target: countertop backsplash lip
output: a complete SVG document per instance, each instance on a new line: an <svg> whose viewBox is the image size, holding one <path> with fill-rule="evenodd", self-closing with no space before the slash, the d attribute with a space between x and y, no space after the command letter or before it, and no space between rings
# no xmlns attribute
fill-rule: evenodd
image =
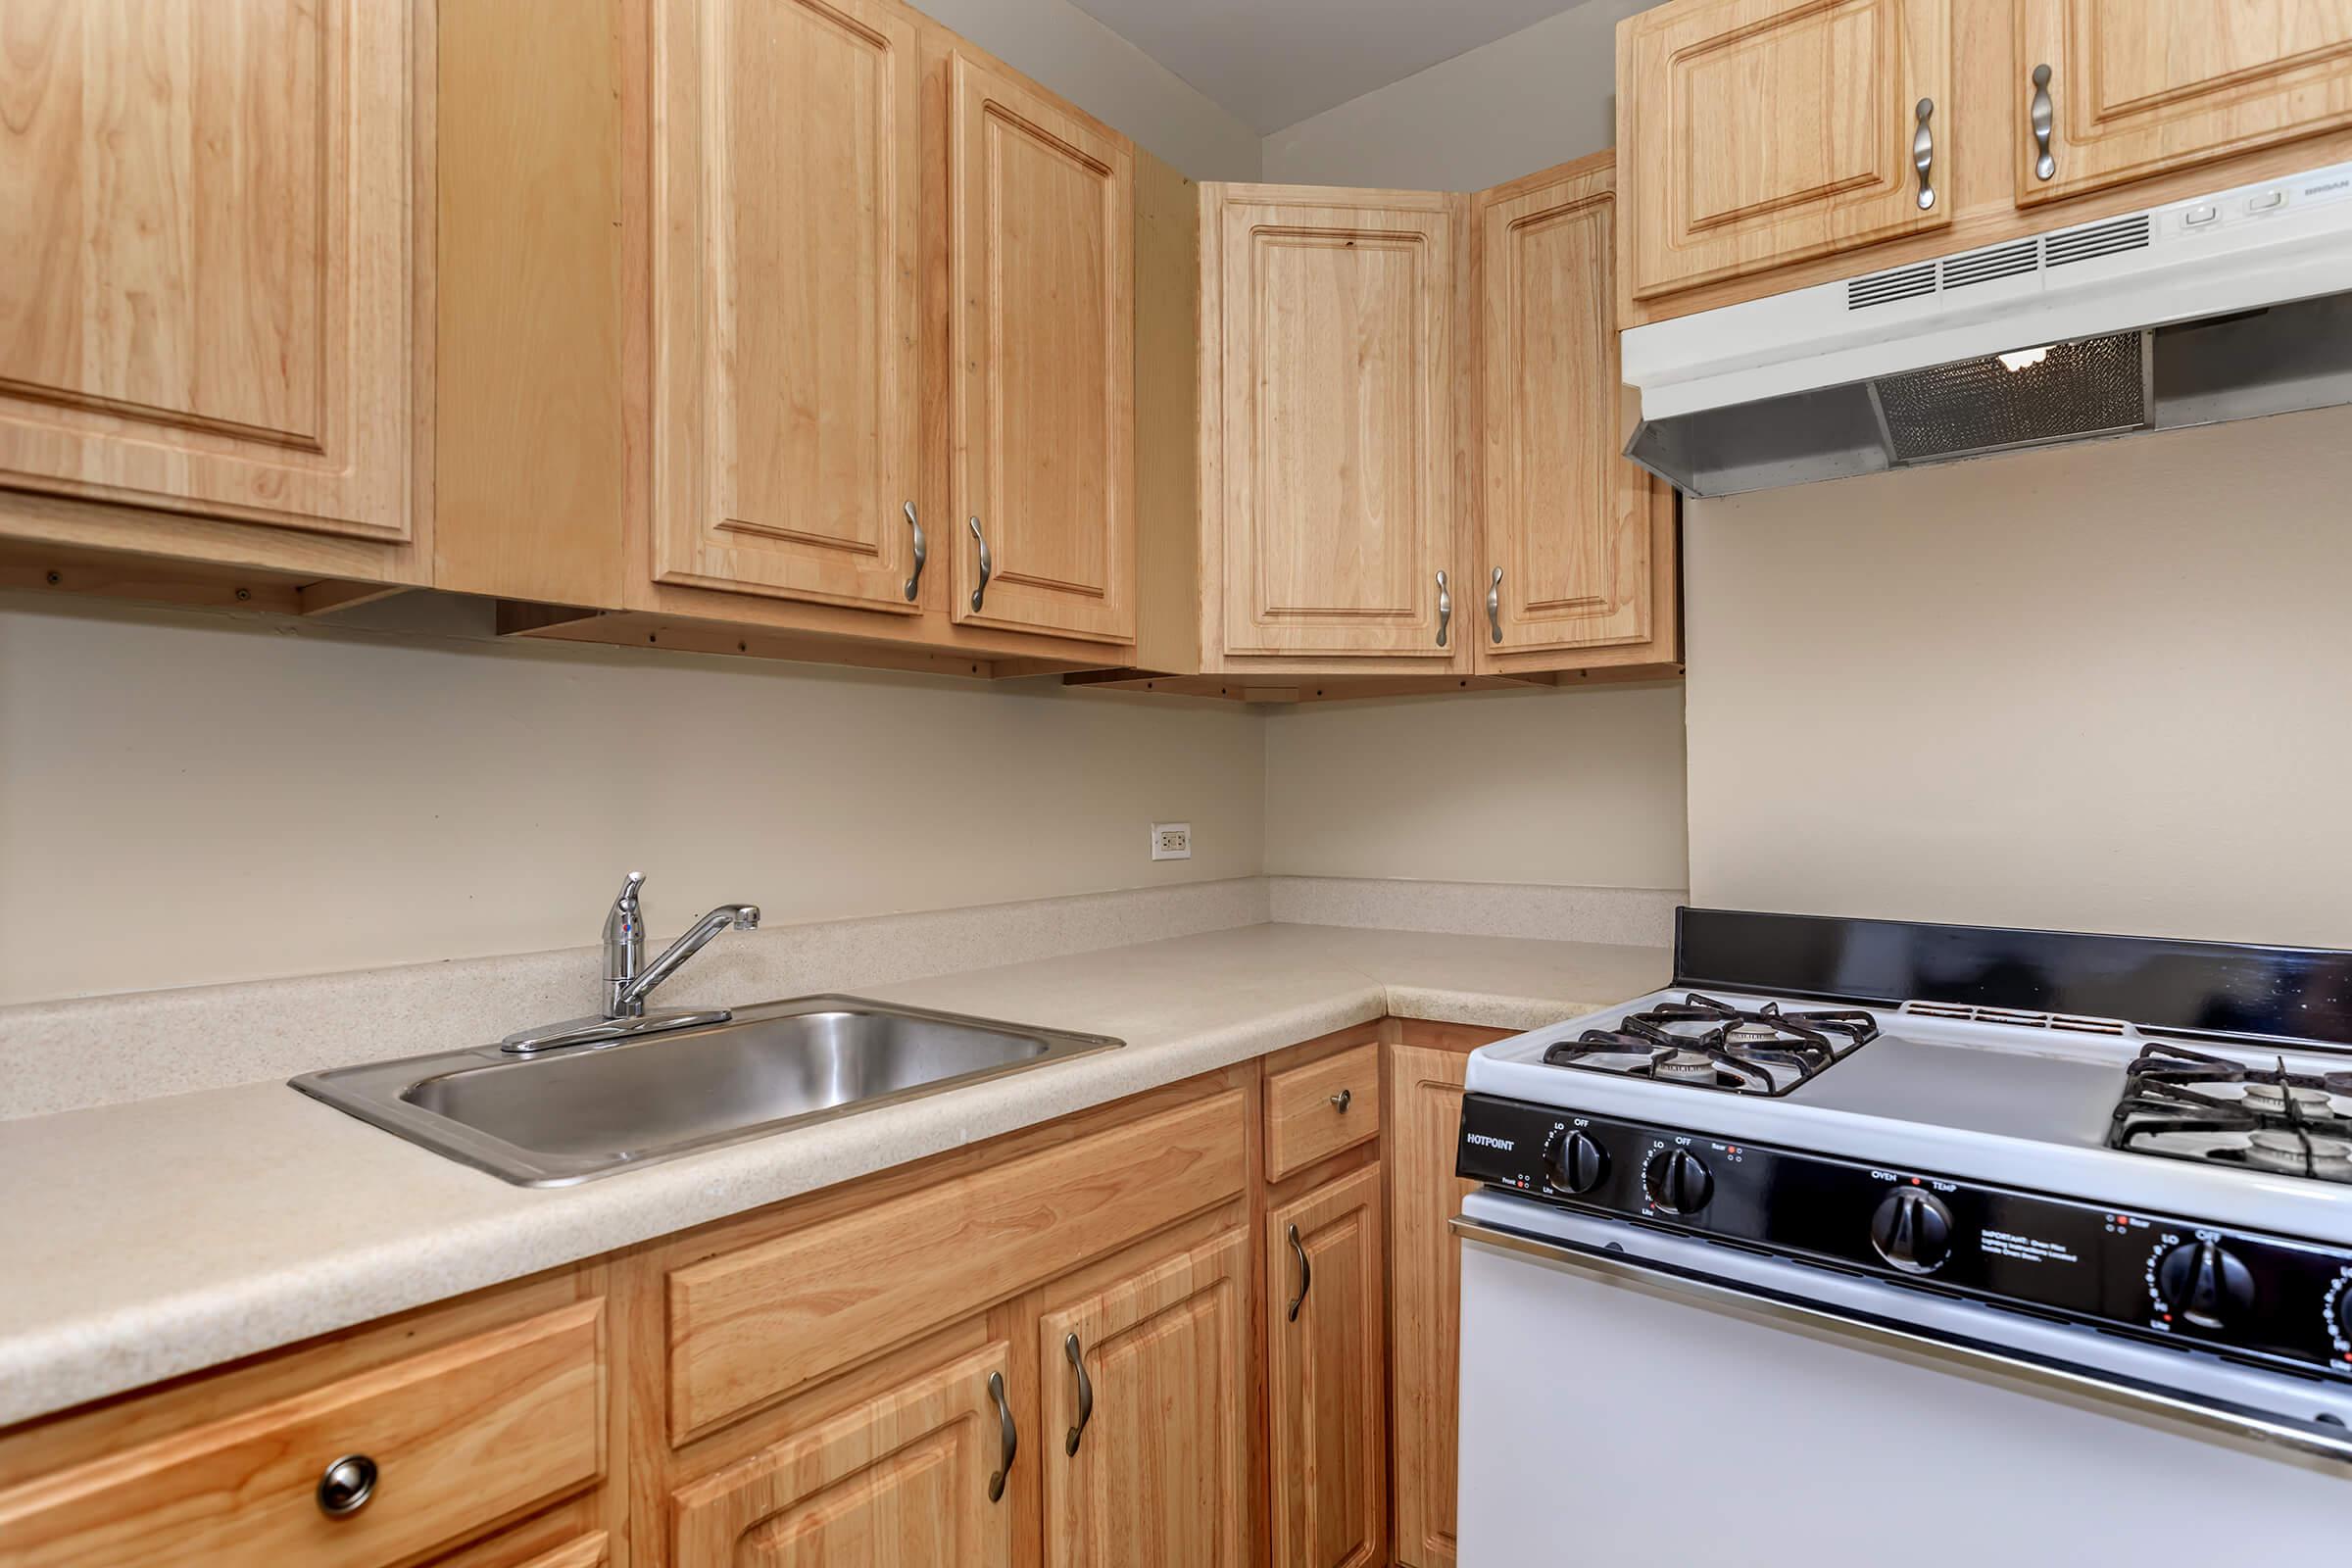
<svg viewBox="0 0 2352 1568"><path fill-rule="evenodd" d="M1271 875L1233 878L788 925L726 935L695 958L661 994L665 1005L704 1005L869 989L938 976L1271 922L1638 946L1669 945L1677 891ZM14 1004L0 1008L0 1121L293 1077L298 1073L484 1045L516 1028L588 1011L597 994L602 949L589 944L566 950Z"/></svg>

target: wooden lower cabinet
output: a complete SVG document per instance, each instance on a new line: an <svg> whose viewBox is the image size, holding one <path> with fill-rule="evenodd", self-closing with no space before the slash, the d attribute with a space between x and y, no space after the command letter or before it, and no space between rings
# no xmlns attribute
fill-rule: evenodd
<svg viewBox="0 0 2352 1568"><path fill-rule="evenodd" d="M1396 1560L1403 1568L1452 1568L1456 1560L1457 1377L1459 1346L1459 1255L1447 1223L1473 1185L1454 1176L1467 1056L1461 1052L1402 1045L1392 1048L1389 1170L1391 1204L1390 1298L1393 1324L1394 1484L1396 1527Z"/></svg>
<svg viewBox="0 0 2352 1568"><path fill-rule="evenodd" d="M854 1407L676 1492L672 1499L673 1562L681 1568L814 1568L820 1564L854 1563L865 1568L929 1568L940 1563L1005 1568L1013 1561L1013 1510L1007 1502L1002 1411L1010 1407L1008 1348L1000 1343L889 1388Z"/></svg>
<svg viewBox="0 0 2352 1568"><path fill-rule="evenodd" d="M1234 1227L1193 1247L1146 1249L1130 1269L1037 1319L1044 1415L1039 1434L1044 1493L1044 1561L1053 1568L1235 1568L1248 1560L1249 1474L1252 1450L1249 1396L1249 1249L1246 1231Z"/></svg>
<svg viewBox="0 0 2352 1568"><path fill-rule="evenodd" d="M1268 1209L1265 1221L1268 1423L1272 1561L1276 1568L1352 1568L1381 1562L1386 1539L1385 1333L1381 1169L1374 1163L1314 1188L1300 1197Z"/></svg>

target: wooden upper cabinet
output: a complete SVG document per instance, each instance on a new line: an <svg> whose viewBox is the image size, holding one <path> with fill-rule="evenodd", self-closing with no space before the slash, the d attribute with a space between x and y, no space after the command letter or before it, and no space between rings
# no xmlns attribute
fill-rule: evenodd
<svg viewBox="0 0 2352 1568"><path fill-rule="evenodd" d="M1958 126L1951 100L1952 0L1675 0L1620 24L1617 58L1619 145L1630 298L1644 301L1696 285L1942 226L1951 221L1950 178L1955 134L1993 134L1994 126ZM1935 106L1924 126L1934 151L1928 180L1936 198L1923 210L1914 155L1922 100Z"/></svg>
<svg viewBox="0 0 2352 1568"><path fill-rule="evenodd" d="M991 1499L992 1477L1004 1475L1002 1426L991 1378L1002 1388L1011 1377L1005 1346L999 1344L921 1375L683 1488L670 1498L674 1534L669 1561L678 1568L808 1568L826 1563L859 1564L862 1568L1010 1567L1013 1497L1007 1487ZM1028 1462L1029 1433L1022 1433L1016 1462Z"/></svg>
<svg viewBox="0 0 2352 1568"><path fill-rule="evenodd" d="M1204 568L1221 594L1224 654L1411 658L1442 667L1466 656L1475 601L1456 537L1457 320L1462 278L1460 199L1440 194L1204 185L1201 317L1204 389L1202 471Z"/></svg>
<svg viewBox="0 0 2352 1568"><path fill-rule="evenodd" d="M656 7L657 176L653 186L654 574L658 581L911 612L918 431L919 64L914 21L886 0L679 0Z"/></svg>
<svg viewBox="0 0 2352 1568"><path fill-rule="evenodd" d="M8 0L0 14L0 485L402 544L417 527L415 435L420 293L429 313L432 82L428 0Z"/></svg>
<svg viewBox="0 0 2352 1568"><path fill-rule="evenodd" d="M1082 1298L1043 1314L1039 1321L1039 1363L1046 1393L1040 1440L1047 1568L1238 1568L1247 1561L1252 1416L1249 1375L1250 1278L1248 1233L1237 1229L1188 1250L1151 1259Z"/></svg>
<svg viewBox="0 0 2352 1568"><path fill-rule="evenodd" d="M1611 160L1606 154L1480 194L1475 207L1479 242L1483 451L1483 551L1474 630L1483 667L1501 669L1587 663L1592 651L1608 650L1641 662L1672 661L1674 601L1671 554L1672 498L1665 486L1620 455L1626 430L1613 290L1617 199Z"/></svg>
<svg viewBox="0 0 2352 1568"><path fill-rule="evenodd" d="M953 607L956 621L1102 641L1132 641L1134 634L1134 154L1125 139L958 50L949 64L951 517L940 544L954 555Z"/></svg>
<svg viewBox="0 0 2352 1568"><path fill-rule="evenodd" d="M1372 1164L1266 1211L1264 1244L1272 1568L1363 1568L1386 1561L1385 1291L1382 1258L1381 1169Z"/></svg>
<svg viewBox="0 0 2352 1568"><path fill-rule="evenodd" d="M2352 125L2352 0L2017 0L2017 198L2024 205L2057 199ZM2035 68L2050 67L2051 176L2039 176L2040 149L2031 131Z"/></svg>

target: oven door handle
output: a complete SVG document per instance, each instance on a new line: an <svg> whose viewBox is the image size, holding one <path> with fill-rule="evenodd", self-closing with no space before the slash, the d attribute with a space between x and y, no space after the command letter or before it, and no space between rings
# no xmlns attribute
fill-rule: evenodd
<svg viewBox="0 0 2352 1568"><path fill-rule="evenodd" d="M1899 1321L1824 1306L1796 1297L1666 1264L1512 1230L1457 1215L1449 1226L1460 1240L1541 1259L1605 1282L1629 1286L1706 1306L1739 1310L1829 1332L1873 1347L1920 1352L1973 1369L1985 1370L2172 1417L2228 1435L2272 1443L2340 1462L2352 1463L2352 1430L2321 1421L2303 1421L2237 1404L2186 1395L2152 1384L1978 1341L1932 1332Z"/></svg>

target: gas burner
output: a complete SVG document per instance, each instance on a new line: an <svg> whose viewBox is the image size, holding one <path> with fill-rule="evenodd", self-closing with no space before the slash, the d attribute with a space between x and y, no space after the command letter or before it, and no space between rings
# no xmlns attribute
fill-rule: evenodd
<svg viewBox="0 0 2352 1568"><path fill-rule="evenodd" d="M1786 1093L1878 1035L1876 1019L1861 1008L1785 1012L1777 1002L1747 1010L1694 992L1620 1018L1615 1029L1588 1028L1574 1041L1558 1041L1544 1053L1546 1063L1743 1094L1772 1096Z"/></svg>
<svg viewBox="0 0 2352 1568"><path fill-rule="evenodd" d="M2283 1063L2264 1068L2173 1046L2147 1045L2127 1069L2125 1093L2113 1112L2109 1146L2132 1152L2352 1184L2352 1073L2291 1073Z"/></svg>

